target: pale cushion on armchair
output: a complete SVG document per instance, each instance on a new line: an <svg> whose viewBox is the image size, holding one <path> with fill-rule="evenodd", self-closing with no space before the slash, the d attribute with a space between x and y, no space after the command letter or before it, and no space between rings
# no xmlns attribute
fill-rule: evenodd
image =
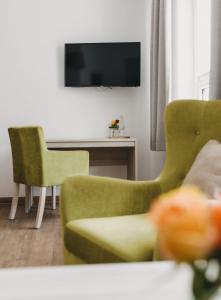
<svg viewBox="0 0 221 300"><path fill-rule="evenodd" d="M199 187L202 191L206 193L209 198L217 198L219 193L221 190L221 143L215 140L211 140L205 144L198 154L191 168L185 178L182 184L193 184Z"/></svg>
<svg viewBox="0 0 221 300"><path fill-rule="evenodd" d="M152 225L148 220L146 214L139 214L137 215L120 216L112 217L83 219L71 221L66 224L65 232L66 244L67 249L71 252L73 252L89 263L97 263L124 262L145 261L152 260L153 256L153 250L155 243L156 235Z"/></svg>

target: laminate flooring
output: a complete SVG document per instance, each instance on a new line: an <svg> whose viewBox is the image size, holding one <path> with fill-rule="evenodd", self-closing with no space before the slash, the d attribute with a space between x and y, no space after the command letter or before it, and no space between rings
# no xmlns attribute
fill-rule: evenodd
<svg viewBox="0 0 221 300"><path fill-rule="evenodd" d="M63 263L62 243L61 234L61 229L59 213L59 207L54 211L50 209L45 209L42 226L39 230L33 229L37 210L36 205L32 208L29 214L25 214L23 205L20 205L17 210L16 219L12 221L8 220L8 217L10 208L10 204L3 203L5 204L0 204L0 268L13 267L42 266L62 265Z"/></svg>

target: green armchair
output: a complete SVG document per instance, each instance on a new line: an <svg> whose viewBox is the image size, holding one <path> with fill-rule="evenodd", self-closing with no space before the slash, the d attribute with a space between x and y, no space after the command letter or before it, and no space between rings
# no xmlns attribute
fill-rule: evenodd
<svg viewBox="0 0 221 300"><path fill-rule="evenodd" d="M42 127L15 127L13 128L9 128L9 133L12 149L13 165L14 183L15 181L14 190L14 196L12 201L9 219L14 219L18 203L19 191L19 184L26 184L26 192L30 192L31 187L36 186L40 187L40 197L39 201L35 228L40 228L42 221L45 205L46 191L46 187L53 187L61 184L66 177L78 174L88 174L89 170L89 154L85 151L58 151L48 150L44 138ZM30 208L32 201L26 202L26 213Z"/></svg>
<svg viewBox="0 0 221 300"><path fill-rule="evenodd" d="M191 166L198 152L207 141L211 139L221 140L221 101L180 100L173 102L167 106L165 113L165 126L167 155L165 164L161 175L155 181L137 182L99 177L77 176L66 179L62 186L61 197L61 209L64 243L65 264L86 263L98 263L144 261L152 260L156 238L155 233L148 220L147 212L153 199L161 193L180 186L184 178Z"/></svg>

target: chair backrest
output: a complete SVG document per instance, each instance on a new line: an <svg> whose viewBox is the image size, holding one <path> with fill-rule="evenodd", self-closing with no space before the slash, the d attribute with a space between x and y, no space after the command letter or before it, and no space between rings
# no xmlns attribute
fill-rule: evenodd
<svg viewBox="0 0 221 300"><path fill-rule="evenodd" d="M164 119L165 123L166 144L167 154L165 165L160 177L161 188L163 192L167 191L180 185L190 168L195 158L200 150L209 140L213 139L221 142L221 100L211 101L189 100L179 100L171 103L167 106Z"/></svg>
<svg viewBox="0 0 221 300"><path fill-rule="evenodd" d="M43 131L41 127L36 127L14 127L8 129L11 143L13 162L14 181L18 183L22 183L32 185L37 185L42 182L43 172L43 164L44 154L47 149L46 144L44 138Z"/></svg>

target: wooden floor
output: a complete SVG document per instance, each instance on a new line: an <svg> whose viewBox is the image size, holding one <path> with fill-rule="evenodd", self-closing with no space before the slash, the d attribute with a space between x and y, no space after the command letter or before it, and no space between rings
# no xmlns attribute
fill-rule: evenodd
<svg viewBox="0 0 221 300"><path fill-rule="evenodd" d="M18 207L15 221L8 221L9 210L10 204L0 204L0 268L9 267L38 266L61 265L63 264L62 248L61 231L59 213L59 208L55 211L49 209L45 210L42 226L40 230L33 229L36 213L36 207L32 208L31 212L27 216L24 212L24 207L22 206Z"/></svg>

